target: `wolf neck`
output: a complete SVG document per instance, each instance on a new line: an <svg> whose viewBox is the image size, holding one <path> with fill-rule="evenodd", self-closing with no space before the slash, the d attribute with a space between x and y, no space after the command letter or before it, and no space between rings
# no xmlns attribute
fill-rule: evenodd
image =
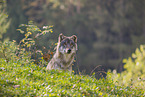
<svg viewBox="0 0 145 97"><path fill-rule="evenodd" d="M71 55L73 54L62 54L62 56L65 62L67 63L71 61L73 56Z"/></svg>

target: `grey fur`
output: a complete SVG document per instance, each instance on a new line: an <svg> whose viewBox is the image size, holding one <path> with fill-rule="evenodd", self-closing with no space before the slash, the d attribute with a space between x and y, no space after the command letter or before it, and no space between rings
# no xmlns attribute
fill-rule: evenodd
<svg viewBox="0 0 145 97"><path fill-rule="evenodd" d="M67 37L62 34L60 34L58 40L57 49L56 47L56 52L48 64L46 69L49 70L56 69L63 70L67 70L72 71L72 62L73 64L75 54L77 50L77 37L74 35L70 37Z"/></svg>

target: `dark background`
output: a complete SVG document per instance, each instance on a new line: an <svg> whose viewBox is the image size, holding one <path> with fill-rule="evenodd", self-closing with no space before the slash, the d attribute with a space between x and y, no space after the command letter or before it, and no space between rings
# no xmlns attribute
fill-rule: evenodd
<svg viewBox="0 0 145 97"><path fill-rule="evenodd" d="M123 70L123 66L122 59L129 57L136 47L140 47L138 46L145 43L145 0L8 0L4 0L6 5L3 9L8 15L8 19L10 20L10 24L5 34L3 34L2 41L6 39L12 40L16 40L18 43L24 36L15 30L18 29L20 24L27 24L29 20L33 20L36 25L41 28L46 25L53 25L53 33L46 34L40 41L40 47L45 46L49 48L50 43L56 43L59 34L62 33L67 36L73 35L73 34L77 35L78 39L78 50L77 55L76 62L74 66L74 71L78 72L78 66L80 71L85 73L90 74L93 69L98 66L95 70L97 72L110 69L112 70L116 68L119 73Z"/></svg>

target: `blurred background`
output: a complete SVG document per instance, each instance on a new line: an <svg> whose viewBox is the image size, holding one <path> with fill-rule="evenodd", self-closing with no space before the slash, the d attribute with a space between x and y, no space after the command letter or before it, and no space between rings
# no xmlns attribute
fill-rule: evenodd
<svg viewBox="0 0 145 97"><path fill-rule="evenodd" d="M57 42L58 34L62 33L67 36L70 36L74 34L78 36L78 49L75 64L73 68L77 72L79 67L79 71L89 74L93 71L95 67L95 72L104 71L116 69L119 72L123 71L123 66L122 59L129 57L136 47L140 47L138 46L145 43L145 0L0 0L0 41L9 40L16 40L18 43L24 36L15 29L18 29L20 24L27 24L31 20L39 27L41 28L48 25L53 25L53 33L46 34L40 41L40 47L43 46L48 47L49 50L49 45Z"/></svg>

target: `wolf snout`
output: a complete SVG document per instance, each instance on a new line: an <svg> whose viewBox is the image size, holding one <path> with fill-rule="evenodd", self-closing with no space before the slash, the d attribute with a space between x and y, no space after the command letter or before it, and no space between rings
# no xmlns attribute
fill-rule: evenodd
<svg viewBox="0 0 145 97"><path fill-rule="evenodd" d="M71 53L71 49L68 49L67 52L69 55Z"/></svg>

